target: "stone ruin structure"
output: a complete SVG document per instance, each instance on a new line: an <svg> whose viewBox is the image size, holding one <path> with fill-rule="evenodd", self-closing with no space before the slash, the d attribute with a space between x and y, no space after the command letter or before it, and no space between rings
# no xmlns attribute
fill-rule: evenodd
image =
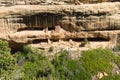
<svg viewBox="0 0 120 80"><path fill-rule="evenodd" d="M111 2L107 3L90 4L74 5L45 5L47 6L41 5L23 5L5 6L1 6L0 9L0 39L8 41L11 48L16 50L21 49L21 47L25 44L29 44L36 47L41 48L45 48L53 46L58 47L68 48L71 47L75 48L75 47L79 48L84 39L88 39L89 43L89 44L84 46L89 48L104 47L108 47L112 48L118 42L120 42L118 36L120 32L120 2L116 2L114 3Z"/></svg>

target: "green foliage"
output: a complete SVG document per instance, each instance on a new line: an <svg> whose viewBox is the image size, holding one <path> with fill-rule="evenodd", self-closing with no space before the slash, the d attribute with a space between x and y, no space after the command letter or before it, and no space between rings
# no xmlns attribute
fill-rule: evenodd
<svg viewBox="0 0 120 80"><path fill-rule="evenodd" d="M65 50L61 50L60 52L56 53L53 59L54 60L50 60L44 55L44 51L40 50L41 49L34 48L28 45L24 47L24 51L22 52L18 52L13 55L10 52L10 48L8 47L8 43L5 41L0 41L0 80L91 80L93 75L95 75L99 72L104 72L108 73L109 76L104 77L100 80L119 80L120 78L120 76L111 73L113 69L113 65L112 62L115 62L120 68L120 56L115 56L115 55L111 50L107 49L103 49L99 48L100 49L95 49L91 50L83 51L82 58L81 56L80 60L74 60L70 58L69 53ZM52 50L51 48L50 52Z"/></svg>
<svg viewBox="0 0 120 80"><path fill-rule="evenodd" d="M112 52L111 50L107 49L103 49L99 48L101 49L96 49L85 51L84 51L80 60L82 61L82 64L84 67L88 72L93 74L94 75L98 73L99 72L104 72L111 73L111 71L113 68L113 66L111 62L114 60L115 56Z"/></svg>
<svg viewBox="0 0 120 80"><path fill-rule="evenodd" d="M120 51L120 44L117 44L113 49L113 51L117 52Z"/></svg>
<svg viewBox="0 0 120 80"><path fill-rule="evenodd" d="M61 54L59 53L56 55L54 61L53 59L53 64L55 67L55 78L56 76L58 80L90 80L91 78L91 76L84 68L80 63L79 60L74 60L70 59L69 55L68 55L67 51L63 51Z"/></svg>
<svg viewBox="0 0 120 80"><path fill-rule="evenodd" d="M120 56L116 56L115 61L115 62L118 66L120 69Z"/></svg>
<svg viewBox="0 0 120 80"><path fill-rule="evenodd" d="M10 53L10 48L8 47L8 44L7 41L2 41L2 40L0 40L0 77L2 77L3 78L3 80L5 79L9 79L11 77L11 75L10 75L12 72L14 72L15 68L16 68L16 64L18 63L16 62L16 58L13 57L13 55L11 55L11 53ZM9 78L8 75L9 75ZM12 76L13 76L13 75Z"/></svg>
<svg viewBox="0 0 120 80"><path fill-rule="evenodd" d="M112 62L115 61L116 61L117 65L120 61L116 57L112 51L108 49L96 49L84 51L80 60L72 60L69 55L67 51L65 50L60 51L62 52L56 53L56 54L53 60L49 60L43 55L41 54L44 53L44 52L38 49L30 47L31 46L27 46L26 45L25 50L22 54L21 52L22 56L23 57L25 57L25 61L23 65L21 67L21 71L23 74L22 79L25 80L91 80L93 75L95 75L99 72L105 72L109 74L111 74L113 67ZM21 56L21 55L19 56L20 58ZM115 76L116 78L118 77L116 76ZM24 52L24 56L23 54ZM110 77L112 77L111 75ZM109 77L107 79L105 78L107 80ZM114 77L113 78L114 80Z"/></svg>
<svg viewBox="0 0 120 80"><path fill-rule="evenodd" d="M23 52L16 57L21 61L22 58L25 57L25 59L24 63L21 67L21 71L24 75L22 77L23 80L42 80L40 79L44 80L48 80L46 79L49 78L49 75L51 78L50 74L51 75L54 69L51 68L53 67L50 61L43 55L42 56L42 51L38 49L34 48L33 48L30 46L25 46L24 48L24 52Z"/></svg>
<svg viewBox="0 0 120 80"><path fill-rule="evenodd" d="M47 61L44 59L43 60L39 60L39 62L32 62L34 63L30 62L27 62L23 65L22 72L24 72L24 75L22 79L25 80L36 80L40 79L40 80L44 78L45 78L45 80L48 80L46 79L50 77L48 76L52 77L50 75L52 74L52 70L53 70L51 67L51 63Z"/></svg>
<svg viewBox="0 0 120 80"><path fill-rule="evenodd" d="M39 49L31 47L32 46L27 45L25 46L24 47L24 51L22 52L17 52L16 55L15 55L18 61L18 63L21 59L25 58L25 61L32 61L33 62L38 60L38 58L42 56L43 51Z"/></svg>
<svg viewBox="0 0 120 80"><path fill-rule="evenodd" d="M71 60L67 52L68 51L63 51L59 53L56 54L54 59L51 61L47 59L44 55L40 54L37 53L41 53L40 52L41 51L37 50L38 52L34 53L34 51L35 49L30 50L29 49L30 49L30 47L28 48L27 47L24 49L28 49L26 51L24 52L27 52L25 56L24 56L26 60L25 59L25 63L21 66L21 71L23 74L22 79L25 80L89 80L91 79L91 75L86 71L80 63L79 60Z"/></svg>
<svg viewBox="0 0 120 80"><path fill-rule="evenodd" d="M99 80L120 80L120 75L114 74L115 75L110 74L112 75L106 76Z"/></svg>
<svg viewBox="0 0 120 80"><path fill-rule="evenodd" d="M85 45L86 44L88 43L88 39L86 37L84 40Z"/></svg>
<svg viewBox="0 0 120 80"><path fill-rule="evenodd" d="M117 55L114 62L118 65L119 69L120 67L120 55ZM119 53L120 49L120 44L118 44L113 48L113 52L114 51Z"/></svg>
<svg viewBox="0 0 120 80"><path fill-rule="evenodd" d="M49 52L53 52L54 51L54 47L50 47L49 50Z"/></svg>

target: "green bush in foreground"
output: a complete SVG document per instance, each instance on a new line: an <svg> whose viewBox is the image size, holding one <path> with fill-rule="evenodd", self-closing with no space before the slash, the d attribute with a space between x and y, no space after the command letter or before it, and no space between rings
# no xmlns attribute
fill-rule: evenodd
<svg viewBox="0 0 120 80"><path fill-rule="evenodd" d="M113 49L113 51L118 52L120 51L120 44L117 44Z"/></svg>
<svg viewBox="0 0 120 80"><path fill-rule="evenodd" d="M115 62L118 66L120 69L120 56L116 56L115 61Z"/></svg>
<svg viewBox="0 0 120 80"><path fill-rule="evenodd" d="M30 46L25 46L24 48L24 52L22 52L17 55L18 63L23 60L23 59L24 57L24 61L23 61L22 66L20 63L21 72L23 73L22 78L22 80L40 80L38 79L43 80L48 80L46 79L50 76L48 75L53 73L51 71L54 69L51 69L52 67L51 63L46 57L42 55L42 51L38 49L34 48L33 48Z"/></svg>
<svg viewBox="0 0 120 80"><path fill-rule="evenodd" d="M53 64L55 68L55 77L59 80L91 80L91 76L84 68L80 63L79 60L74 60L70 59L70 57L68 55L67 51L63 51L63 52L56 54L54 61L53 59ZM61 55L58 55L59 54Z"/></svg>
<svg viewBox="0 0 120 80"><path fill-rule="evenodd" d="M83 80L90 80L91 78L91 74L90 76L82 66L79 61L80 60L71 60L68 55L67 51L64 51L60 53L56 54L55 58L53 58L55 59L51 61L49 60L44 56L40 54L32 53L32 50L31 52L27 51L25 51L30 53L25 53L28 55L25 55L26 60L25 61L25 62L21 67L21 71L23 74L23 75L22 79L25 80L80 80L78 79ZM27 48L26 48L26 49L30 50ZM30 59L32 58L33 60Z"/></svg>
<svg viewBox="0 0 120 80"><path fill-rule="evenodd" d="M36 50L35 48L27 47L26 47L24 52L25 61L23 65L21 67L21 71L23 74L22 79L25 80L92 80L92 76L97 75L98 72L105 72L109 74L107 75L111 74L112 70L113 70L113 66L112 62L116 61L116 63L118 62L119 64L119 59L117 59L113 52L111 50L107 49L96 49L84 51L80 60L72 60L69 56L67 51L64 51L66 50L60 52L55 55L53 60L48 60L47 57L44 56L40 50ZM109 76L102 79L109 80L109 77L114 79L114 78L118 79L120 78L116 75L112 76L112 75Z"/></svg>
<svg viewBox="0 0 120 80"><path fill-rule="evenodd" d="M0 41L0 80L92 80L92 76L97 75L98 72L105 72L109 75L107 76L102 78L101 80L120 80L120 76L115 74L112 74L113 66L112 62L116 63L120 68L120 56L115 56L115 55L111 50L107 49L103 49L99 48L100 49L95 49L91 50L83 51L82 56L79 60L75 60L71 59L67 51L65 50L60 51L60 52L55 54L53 60L49 60L49 58L44 55L44 51L43 51L39 49L33 48L30 46L25 46L23 52L19 52L13 55L10 52L10 48L8 47L8 43L5 41Z"/></svg>
<svg viewBox="0 0 120 80"><path fill-rule="evenodd" d="M120 80L120 75L114 75L116 74L112 75L106 76L99 80Z"/></svg>
<svg viewBox="0 0 120 80"><path fill-rule="evenodd" d="M9 46L8 48L8 43L5 41L0 40L0 80L7 80L11 79L13 75L12 74L15 70L17 62L16 63L16 58L13 57L13 55L11 55L10 50Z"/></svg>
<svg viewBox="0 0 120 80"><path fill-rule="evenodd" d="M96 49L85 51L84 51L80 60L82 63L82 64L87 71L88 72L92 74L93 75L97 74L99 72L104 72L111 73L111 72L113 68L113 66L111 62L113 61L115 57L114 53L112 53L112 51L108 49L103 49L99 48L101 49Z"/></svg>

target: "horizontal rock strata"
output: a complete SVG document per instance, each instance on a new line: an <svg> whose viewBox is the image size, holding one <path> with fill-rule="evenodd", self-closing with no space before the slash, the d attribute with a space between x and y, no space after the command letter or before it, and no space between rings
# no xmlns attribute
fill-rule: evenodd
<svg viewBox="0 0 120 80"><path fill-rule="evenodd" d="M118 2L112 3L108 2L110 3L89 4L75 5L45 5L18 5L7 7L0 7L0 38L3 39L17 43L24 44L35 41L35 40L39 40L40 42L45 39L56 40L62 40L75 39L94 38L103 38L107 40L111 40L114 38L110 36L116 35L119 33L120 27L120 3Z"/></svg>

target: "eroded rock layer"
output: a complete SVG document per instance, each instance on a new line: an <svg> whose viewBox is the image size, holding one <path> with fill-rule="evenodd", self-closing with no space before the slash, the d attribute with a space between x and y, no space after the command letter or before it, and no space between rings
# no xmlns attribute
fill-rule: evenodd
<svg viewBox="0 0 120 80"><path fill-rule="evenodd" d="M114 35L116 35L119 33L120 27L120 3L118 2L114 3L106 3L92 4L72 5L50 5L46 6L42 5L18 5L7 7L0 7L1 11L0 9L0 38L3 39L10 41L10 42L12 45L12 47L15 43L18 44L24 44L28 43L30 44L35 43L44 42L44 40L48 40L46 41L49 42L49 40L55 41L64 40L62 41L78 40L86 38L91 39L95 39L99 41L99 37L101 40L101 38L106 40L109 41L113 41L114 45L115 44L116 38ZM114 36L115 40L113 40L113 36Z"/></svg>

